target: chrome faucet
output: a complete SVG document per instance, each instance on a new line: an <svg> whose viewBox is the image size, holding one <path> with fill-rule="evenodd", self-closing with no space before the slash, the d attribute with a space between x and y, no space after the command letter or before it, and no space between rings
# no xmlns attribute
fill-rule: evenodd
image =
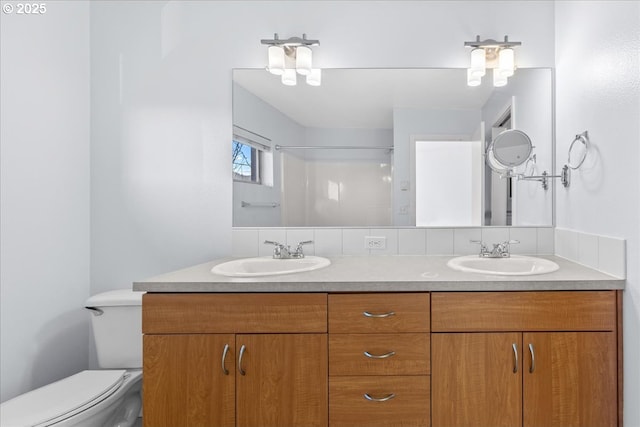
<svg viewBox="0 0 640 427"><path fill-rule="evenodd" d="M274 245L273 258L276 259L300 259L305 257L303 250L303 245L310 244L314 242L312 240L299 242L296 247L295 251L292 251L290 246L286 246L278 242L266 240L265 239L264 244L270 244Z"/></svg>
<svg viewBox="0 0 640 427"><path fill-rule="evenodd" d="M470 240L471 243L476 243L480 245L480 251L478 256L488 258L506 258L510 257L510 245L520 243L520 241L516 240L511 240L500 243L494 243L491 251L482 241L476 240Z"/></svg>

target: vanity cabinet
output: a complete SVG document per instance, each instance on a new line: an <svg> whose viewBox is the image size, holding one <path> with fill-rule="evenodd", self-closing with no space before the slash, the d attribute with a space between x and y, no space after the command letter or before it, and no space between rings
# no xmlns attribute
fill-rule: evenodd
<svg viewBox="0 0 640 427"><path fill-rule="evenodd" d="M327 426L327 391L327 294L145 294L143 298L143 333L144 381L143 386L144 424L149 427L210 426Z"/></svg>
<svg viewBox="0 0 640 427"><path fill-rule="evenodd" d="M488 292L342 293L146 293L143 298L143 397L145 427L249 426L374 426L495 427L612 427L621 424L622 383L620 291L494 291Z"/></svg>
<svg viewBox="0 0 640 427"><path fill-rule="evenodd" d="M379 293L375 294L330 294L328 302L329 314L329 423L331 427L372 425L379 426L430 426L430 299L428 293Z"/></svg>
<svg viewBox="0 0 640 427"><path fill-rule="evenodd" d="M616 293L612 291L572 291L568 292L490 292L432 293L432 421L434 426L485 426L564 427L617 426L617 342Z"/></svg>

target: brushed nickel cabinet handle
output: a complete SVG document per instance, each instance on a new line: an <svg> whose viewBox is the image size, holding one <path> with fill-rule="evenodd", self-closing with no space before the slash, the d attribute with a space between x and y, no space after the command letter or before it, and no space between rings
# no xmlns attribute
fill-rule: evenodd
<svg viewBox="0 0 640 427"><path fill-rule="evenodd" d="M238 370L241 375L244 376L246 373L243 368L242 363L243 356L246 349L245 345L242 345L239 353L238 364Z"/></svg>
<svg viewBox="0 0 640 427"><path fill-rule="evenodd" d="M374 318L385 318L390 317L395 315L395 312L391 311L386 313L375 314L368 311L364 311L363 314L365 317Z"/></svg>
<svg viewBox="0 0 640 427"><path fill-rule="evenodd" d="M514 356L514 360L513 373L517 373L518 369L518 356L517 347L515 343L512 344L512 345Z"/></svg>
<svg viewBox="0 0 640 427"><path fill-rule="evenodd" d="M530 373L533 373L535 370L535 356L533 344L529 343L529 349L531 356L531 364L529 370Z"/></svg>
<svg viewBox="0 0 640 427"><path fill-rule="evenodd" d="M374 355L367 351L364 351L364 355L369 358L376 359L383 359L391 357L395 355L396 354L395 351L391 351L385 354L379 355Z"/></svg>
<svg viewBox="0 0 640 427"><path fill-rule="evenodd" d="M229 350L229 344L225 344L222 355L221 365L222 369L224 375L229 375L229 370L227 369L226 368L225 364L227 355Z"/></svg>
<svg viewBox="0 0 640 427"><path fill-rule="evenodd" d="M364 397L365 399L370 401L377 402L385 402L395 398L395 394L391 393L384 397L378 398L373 397L369 394L365 392Z"/></svg>

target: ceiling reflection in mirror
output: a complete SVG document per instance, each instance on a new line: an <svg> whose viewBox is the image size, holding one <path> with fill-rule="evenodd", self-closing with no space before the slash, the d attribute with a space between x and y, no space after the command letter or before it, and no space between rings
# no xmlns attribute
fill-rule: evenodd
<svg viewBox="0 0 640 427"><path fill-rule="evenodd" d="M466 86L466 69L323 69L322 86L315 87L304 84L286 86L275 76L262 69L235 69L233 73L233 225L237 227L371 227L404 226L434 227L491 225L500 226L552 226L553 187L545 191L538 184L499 175L486 165L485 151L495 137L505 130L518 128L532 140L532 154L517 173L535 174L553 169L552 94L552 73L550 69L518 69L506 87L493 87L489 77L479 87Z"/></svg>

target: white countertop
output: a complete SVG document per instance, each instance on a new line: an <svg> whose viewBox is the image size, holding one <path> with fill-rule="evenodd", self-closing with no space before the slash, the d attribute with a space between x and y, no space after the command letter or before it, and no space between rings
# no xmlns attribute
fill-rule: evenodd
<svg viewBox="0 0 640 427"><path fill-rule="evenodd" d="M210 273L213 266L234 258L220 259L139 281L133 282L134 291L161 292L369 292L444 291L588 290L624 289L625 280L589 268L557 256L537 256L556 262L561 268L553 273L525 276L504 276L462 272L453 270L445 265L452 256L343 256L329 258L332 265L318 270L300 273L250 278L233 278Z"/></svg>

